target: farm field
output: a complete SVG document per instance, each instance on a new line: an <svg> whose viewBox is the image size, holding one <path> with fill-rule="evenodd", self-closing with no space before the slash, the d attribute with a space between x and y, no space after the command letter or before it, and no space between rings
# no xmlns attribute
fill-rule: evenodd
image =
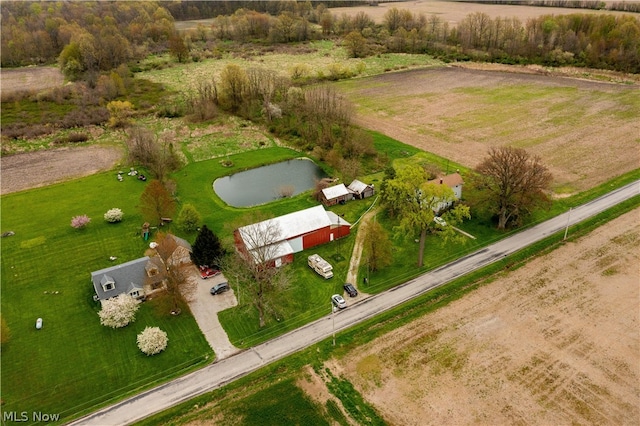
<svg viewBox="0 0 640 426"><path fill-rule="evenodd" d="M38 151L0 157L2 208L0 228L17 232L2 242L3 319L8 319L12 340L3 349L2 404L5 411L35 407L70 417L203 365L214 356L191 316L169 317L159 299L144 305L134 326L115 332L98 324L87 273L110 264L109 256L117 255L118 262L140 256L148 246L140 237L139 196L145 184L135 180L116 181L115 170L130 167L123 161L126 132L97 126L84 129L92 135L89 143L55 149L57 134L10 142L15 147L6 152ZM464 315L437 311L419 322L415 341L411 335L414 325L390 334L396 346L367 346L326 365L358 386L357 391L395 423L420 423L425 405L412 407L416 421L390 410L410 397L417 401L429 392L444 396L462 378L460 392L449 394L456 407L493 401L492 417L446 417L446 397L438 396L428 417L443 423L514 423L539 415L549 423L624 423L639 417L638 359L637 313L638 289L628 289L637 279L638 245L638 209L630 222L613 222L618 229L599 229L602 246L568 243L556 263L576 273L557 284L552 260L523 275L514 275L496 291L492 283L477 292L498 305L480 299L455 305ZM330 80L344 71L359 78L332 83L356 104L358 125L375 131L376 148L394 165L428 160L447 170L472 168L484 157L489 146L510 144L540 155L554 174L555 211L565 210L596 186L632 170L640 171L639 77L617 84L560 77L541 68L524 74L525 67L490 68L486 65L457 65L449 67L427 55L387 54L351 60L337 42L324 41L274 48L243 46L221 58L176 65L168 54L148 57L135 77L163 84L176 102L183 102L180 94L216 77L227 64L267 68L289 76L295 66L308 65L309 79ZM136 117L136 121L178 146L186 166L172 176L177 183L179 202L196 204L207 224L224 238L246 209L228 208L211 190L212 179L226 173L300 155L260 126L231 116L196 125L181 118ZM341 278L320 287L302 255L291 267L298 281L285 294L286 301L266 329L257 331L257 314L249 302L219 316L235 345L247 347L326 314L328 294L341 291ZM335 407L313 393L323 387L318 383L288 380L256 397L286 411L292 405L276 395L291 392L292 403L318 412L318 417L294 416L290 422L320 424L324 404L339 424L348 424ZM65 84L55 67L29 67L0 74L2 92L45 89ZM142 356L132 344L138 331L147 324L165 327L172 341L167 351L154 359ZM399 241L394 270L375 277L370 293L394 286L411 273L416 247ZM354 236L317 250L325 257L335 256L336 276L345 276ZM316 203L306 195L259 207L261 213L282 214ZM477 245L499 237L497 231L474 219L463 228L478 237ZM102 222L102 213L114 205L125 208L126 220L117 226ZM362 203L335 207L352 224L368 206ZM84 212L94 219L85 231L71 230L68 219ZM371 357L373 353L390 354L398 368L387 371ZM464 17L478 5L419 1L397 5L445 4L466 7ZM512 347L507 338L521 333L519 326L532 334ZM431 250L426 263L430 267L444 261L443 254ZM507 364L503 378L476 379ZM38 332L32 327L37 316L45 317L45 328ZM242 406L228 419L240 420L247 411ZM381 171L365 177L377 185L383 176ZM462 253L463 248L448 246L450 259ZM414 383L430 383L426 389L410 388ZM266 408L253 410L258 423ZM222 157L233 160L230 169L221 164ZM514 404L500 406L512 393ZM593 398L578 400L587 390ZM607 294L597 292L605 281ZM228 413L213 418L224 422ZM538 384L539 394L528 384ZM498 338L486 341L494 331Z"/></svg>
<svg viewBox="0 0 640 426"><path fill-rule="evenodd" d="M434 14L451 25L456 25L468 15L476 12L485 13L493 19L497 17L515 17L523 21L543 15L556 15L577 13L594 14L602 14L602 11L596 10L565 8L486 4L449 1L418 0L409 2L393 3L379 3L377 7L366 6L333 8L329 9L334 15L339 16L345 14L353 16L360 12L364 12L378 24L384 23L384 16L390 9L394 7L400 10L408 10L415 14L423 14L428 17ZM623 14L627 12L610 12L606 13Z"/></svg>
<svg viewBox="0 0 640 426"><path fill-rule="evenodd" d="M489 147L507 145L524 148L541 157L554 175L554 191L565 195L588 189L640 166L640 154L636 148L640 139L640 123L637 118L640 107L640 92L636 84L616 84L570 78L455 67L443 67L435 69L406 71L335 83L357 106L357 121L361 126L378 131L400 141L473 168L484 158Z"/></svg>
<svg viewBox="0 0 640 426"><path fill-rule="evenodd" d="M452 303L325 364L338 376L344 376L390 424L619 424L636 424L640 416L640 367L637 362L640 356L638 271L640 231L640 210L635 209L587 235L534 260L517 270L504 273L492 282ZM322 404L323 386L317 379L300 381L309 394Z"/></svg>

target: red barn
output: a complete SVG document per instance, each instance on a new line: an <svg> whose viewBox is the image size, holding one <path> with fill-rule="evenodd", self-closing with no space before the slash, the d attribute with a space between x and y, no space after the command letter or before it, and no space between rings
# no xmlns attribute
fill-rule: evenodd
<svg viewBox="0 0 640 426"><path fill-rule="evenodd" d="M235 245L239 252L252 256L256 262L279 266L293 261L293 254L350 234L350 224L331 211L326 211L322 205L318 206L281 216L237 229L234 233Z"/></svg>

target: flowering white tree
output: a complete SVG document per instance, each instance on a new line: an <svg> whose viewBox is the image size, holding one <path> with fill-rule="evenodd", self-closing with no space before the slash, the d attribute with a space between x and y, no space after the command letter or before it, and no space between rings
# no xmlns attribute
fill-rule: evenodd
<svg viewBox="0 0 640 426"><path fill-rule="evenodd" d="M123 219L124 214L121 209L117 208L113 208L109 210L104 214L104 219L108 222L112 223L119 222Z"/></svg>
<svg viewBox="0 0 640 426"><path fill-rule="evenodd" d="M91 220L86 214L84 215L74 216L71 221L71 225L73 228L80 229L84 228Z"/></svg>
<svg viewBox="0 0 640 426"><path fill-rule="evenodd" d="M123 327L134 321L136 312L139 307L139 303L133 298L127 294L123 293L115 297L102 302L102 310L98 312L101 324L108 327L115 328Z"/></svg>
<svg viewBox="0 0 640 426"><path fill-rule="evenodd" d="M157 354L162 351L167 347L168 341L167 333L163 331L158 327L147 327L142 332L137 335L137 343L140 350L148 356Z"/></svg>

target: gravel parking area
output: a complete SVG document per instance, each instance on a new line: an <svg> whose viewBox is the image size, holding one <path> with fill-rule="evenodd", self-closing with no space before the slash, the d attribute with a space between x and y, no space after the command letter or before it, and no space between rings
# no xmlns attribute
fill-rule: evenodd
<svg viewBox="0 0 640 426"><path fill-rule="evenodd" d="M200 277L196 268L194 267L188 269L190 272L187 279L197 282L197 287L193 294L188 302L193 315L205 337L214 351L218 360L228 357L240 351L240 350L231 344L226 333L222 327L218 319L218 312L219 312L237 305L237 300L233 289L224 293L215 296L210 294L210 289L216 284L226 280L222 274L205 280Z"/></svg>

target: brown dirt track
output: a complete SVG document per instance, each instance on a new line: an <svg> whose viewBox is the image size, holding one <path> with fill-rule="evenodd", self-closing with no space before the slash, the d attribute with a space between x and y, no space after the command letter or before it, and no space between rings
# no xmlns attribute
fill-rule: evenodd
<svg viewBox="0 0 640 426"><path fill-rule="evenodd" d="M519 146L540 157L554 175L556 189L571 192L588 189L640 166L640 154L637 149L640 138L640 123L637 110L640 94L637 84L618 84L530 73L523 68L510 68L518 73L456 67L446 67L386 74L341 85L348 97L357 105L358 113L356 121L365 128L373 129L403 142L452 160L468 167L475 167L485 155L490 146L506 145Z"/></svg>
<svg viewBox="0 0 640 426"><path fill-rule="evenodd" d="M407 425L444 424L448 425L477 424L489 425L512 424L554 425L563 424L633 425L640 424L640 353L639 312L640 300L638 274L640 231L640 210L636 209L585 236L500 277L455 302L349 353L339 361L328 363L334 374L345 375L390 424ZM320 395L307 389L308 393L321 400Z"/></svg>

